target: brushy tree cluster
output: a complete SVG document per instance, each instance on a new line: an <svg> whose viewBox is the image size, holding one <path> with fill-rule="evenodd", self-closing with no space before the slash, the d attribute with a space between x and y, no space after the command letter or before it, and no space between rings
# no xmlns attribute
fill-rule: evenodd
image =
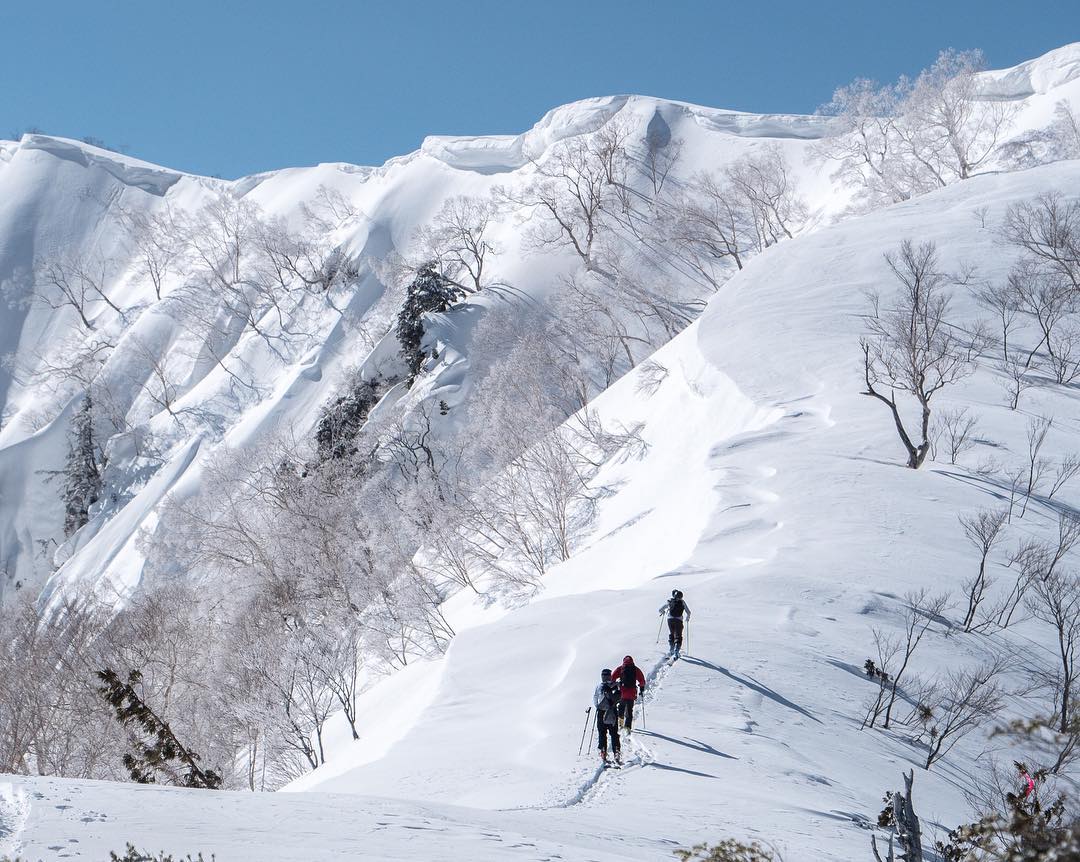
<svg viewBox="0 0 1080 862"><path fill-rule="evenodd" d="M774 851L756 842L748 844L732 839L726 839L717 844L711 845L705 843L699 844L689 849L677 849L673 854L683 862L782 862L781 857Z"/></svg>

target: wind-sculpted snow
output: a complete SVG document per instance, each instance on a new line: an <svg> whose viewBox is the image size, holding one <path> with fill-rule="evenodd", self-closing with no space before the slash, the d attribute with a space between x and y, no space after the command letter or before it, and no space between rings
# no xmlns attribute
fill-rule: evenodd
<svg viewBox="0 0 1080 862"><path fill-rule="evenodd" d="M99 168L107 172L124 184L158 196L163 196L183 175L139 160L121 156L106 150L73 141L41 135L27 135L22 140L21 147L30 151L41 151L60 159L70 160L82 166Z"/></svg>
<svg viewBox="0 0 1080 862"><path fill-rule="evenodd" d="M482 372L473 349L477 322L493 308L542 317L555 286L576 270L574 255L524 244L530 213L509 208L493 227L499 285L430 320L437 352L409 391L392 322L400 303L381 268L451 196L521 189L557 143L596 133L617 118L635 137L684 142L677 184L773 143L788 161L810 209L803 232L756 255L715 294L700 317L589 405L598 422L635 440L589 478L598 511L568 559L547 569L534 594L507 600L462 589L439 607L454 635L443 655L412 661L359 695L356 742L340 713L326 727L327 762L277 795L217 793L21 777L0 788L0 849L33 858L98 858L130 841L150 851L215 854L221 861L375 858L640 860L666 858L674 848L729 836L774 842L788 859L864 859L883 793L926 755L912 728L859 730L876 684L860 668L874 648L872 629L899 632L907 589L957 590L977 564L955 516L1005 502L993 470L1024 458L1028 417L1053 414L1061 432L1047 450L1056 459L1076 449L1077 389L1042 379L1017 412L1003 405L1001 371L989 357L972 377L940 395L936 408L966 408L979 417L976 447L956 464L933 458L920 471L906 470L892 421L880 403L866 397L859 338L866 333L867 291L896 289L883 256L905 239L936 242L944 268L967 279L952 291L953 312L969 327L984 314L968 287L1004 281L1017 255L997 231L1009 206L1049 191L1076 198L1080 161L977 177L866 216L844 218L852 196L808 155L830 121L815 117L757 116L621 95L564 105L522 135L426 139L420 150L374 169L332 164L276 171L228 183L184 176L51 139L0 148L0 281L20 297L27 267L46 250L103 251L126 263L117 278L127 313L97 308L91 322L118 345L103 369L125 414L154 436L157 460L136 456L134 439L121 434L109 443L111 494L68 542L47 473L62 467L72 402L23 375L0 378L1 566L54 602L87 591L116 602L138 587L162 499L195 496L210 458L286 435L309 438L320 410L357 370L392 369L370 415L380 419L424 398L454 410L474 392ZM129 259L109 201L151 214L168 206L189 214L229 192L298 227L328 189L350 209L331 238L365 263L338 295L310 295L276 319L270 312L227 344L226 369L211 340L170 314L170 284L160 301ZM651 674L623 770L599 771L589 705L599 673L628 654ZM1076 45L986 77L986 96L1018 100L1017 136L1043 128L1059 98L1079 100ZM963 633L948 609L932 626L916 660L923 678L1009 650L1031 663L1053 661L1046 632L1029 620L993 637ZM916 805L929 829L946 830L971 817L967 802L989 729L985 726L915 780ZM18 306L0 324L0 347L23 363L78 328L72 311ZM1014 541L1053 534L1060 511L1075 511L1078 492L1070 486L1054 499L1036 499L1009 530ZM682 660L668 666L658 605L678 587L693 610ZM148 383L163 363L178 363L176 396L164 409ZM1017 689L1030 669L1017 663L1004 676ZM904 712L917 707L915 688L904 694Z"/></svg>
<svg viewBox="0 0 1080 862"><path fill-rule="evenodd" d="M981 74L980 87L987 98L1002 99L1021 99L1034 94L1045 94L1054 89L1080 78L1080 43L1073 43L1054 50L1036 59L1027 61L1009 69L989 71Z"/></svg>

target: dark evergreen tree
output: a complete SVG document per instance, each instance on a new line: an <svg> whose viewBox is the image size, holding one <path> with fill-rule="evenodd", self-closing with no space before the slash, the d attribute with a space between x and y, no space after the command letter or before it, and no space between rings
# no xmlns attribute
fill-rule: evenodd
<svg viewBox="0 0 1080 862"><path fill-rule="evenodd" d="M322 409L315 433L318 461L352 457L357 452L356 439L368 415L381 395L374 384L362 380Z"/></svg>
<svg viewBox="0 0 1080 862"><path fill-rule="evenodd" d="M398 314L396 332L403 356L409 368L409 382L415 379L426 356L422 347L424 332L424 319L427 314L445 311L464 294L462 290L452 284L431 265L427 264L420 268L407 290L406 298Z"/></svg>
<svg viewBox="0 0 1080 862"><path fill-rule="evenodd" d="M157 775L161 774L178 781L179 786L208 789L220 789L222 777L214 771L199 766L199 755L181 744L166 721L157 715L134 688L142 680L138 670L131 670L126 681L108 667L95 673L102 682L98 691L113 708L117 719L133 732L135 752L124 754L123 762L133 781L140 783L156 783Z"/></svg>
<svg viewBox="0 0 1080 862"><path fill-rule="evenodd" d="M65 535L70 536L89 521L88 508L99 499L102 485L99 458L94 434L91 396L87 395L74 417L69 443L69 450L64 472L65 482L63 493L65 508Z"/></svg>

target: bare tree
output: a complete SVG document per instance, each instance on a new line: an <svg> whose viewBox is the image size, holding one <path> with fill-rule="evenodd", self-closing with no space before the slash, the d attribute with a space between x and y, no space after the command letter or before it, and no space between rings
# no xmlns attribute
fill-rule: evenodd
<svg viewBox="0 0 1080 862"><path fill-rule="evenodd" d="M646 135L646 150L644 158L644 172L650 183L654 197L659 197L664 190L664 186L673 169L680 159L685 142L680 138L671 138L669 134L663 139L653 135Z"/></svg>
<svg viewBox="0 0 1080 862"><path fill-rule="evenodd" d="M1001 229L1003 239L1023 250L1030 264L1037 264L1067 281L1074 290L1080 290L1080 201L1066 201L1059 192L1041 194L1034 199L1008 207Z"/></svg>
<svg viewBox="0 0 1080 862"><path fill-rule="evenodd" d="M1008 353L999 368L1003 376L1002 384L1006 394L1005 402L1010 409L1015 411L1018 407L1023 393L1036 385L1034 381L1029 375L1029 367L1025 357L1021 351L1013 350Z"/></svg>
<svg viewBox="0 0 1080 862"><path fill-rule="evenodd" d="M547 157L534 163L536 178L523 189L501 188L496 192L502 199L534 210L539 218L529 232L529 237L536 246L570 246L589 270L603 268L598 257L598 244L610 222L624 207L622 193L625 183L627 160L625 145L628 132L617 123L609 123L604 134L580 135L558 144Z"/></svg>
<svg viewBox="0 0 1080 862"><path fill-rule="evenodd" d="M978 301L994 312L1000 324L1002 356L1003 361L1008 362L1010 356L1009 335L1021 310L1019 300L1011 284L996 284L986 283L974 292Z"/></svg>
<svg viewBox="0 0 1080 862"><path fill-rule="evenodd" d="M1047 574L1035 580L1033 597L1029 601L1029 608L1035 617L1051 627L1054 632L1060 664L1056 676L1056 711L1059 732L1065 733L1069 730L1075 699L1073 690L1077 671L1077 654L1080 647L1080 579L1072 572L1050 570Z"/></svg>
<svg viewBox="0 0 1080 862"><path fill-rule="evenodd" d="M882 715L888 703L889 690L896 661L901 649L900 640L875 627L873 631L877 660L872 669L874 678L878 683L878 688L864 715L860 728L874 727Z"/></svg>
<svg viewBox="0 0 1080 862"><path fill-rule="evenodd" d="M1025 466L1025 477L1024 502L1020 515L1023 519L1032 495L1036 493L1044 475L1049 467L1049 462L1041 456L1041 451L1053 423L1052 418L1040 416L1030 418L1027 429L1028 456Z"/></svg>
<svg viewBox="0 0 1080 862"><path fill-rule="evenodd" d="M1029 352L1024 366L1030 366L1040 348L1046 346L1052 357L1058 343L1054 337L1058 326L1076 310L1075 291L1061 275L1029 259L1014 267L1008 278L1008 287L1018 310L1033 319L1042 337Z"/></svg>
<svg viewBox="0 0 1080 862"><path fill-rule="evenodd" d="M1064 385L1073 384L1080 376L1080 327L1066 320L1052 335L1048 334L1047 343L1048 363L1057 383Z"/></svg>
<svg viewBox="0 0 1080 862"><path fill-rule="evenodd" d="M900 663L892 675L884 717L884 728L889 729L892 710L898 695L899 685L910 664L910 660L932 623L939 618L948 601L947 595L931 595L927 589L910 592L905 596L904 634L897 660Z"/></svg>
<svg viewBox="0 0 1080 862"><path fill-rule="evenodd" d="M756 152L739 159L725 170L725 179L742 199L751 217L754 230L754 241L759 251L785 238L790 238L801 229L807 218L806 205L798 193L793 178L789 176L787 162L779 145L771 144Z"/></svg>
<svg viewBox="0 0 1080 862"><path fill-rule="evenodd" d="M729 268L732 262L737 269L742 269L744 257L755 240L754 220L743 198L730 183L723 182L709 174L701 174L696 177L690 191L675 200L676 214L673 225L676 243L694 269L715 289L722 281L717 268Z"/></svg>
<svg viewBox="0 0 1080 862"><path fill-rule="evenodd" d="M123 317L123 312L109 297L107 290L110 281L114 276L113 266L102 257L89 260L82 260L61 256L35 262L33 300L55 310L70 307L77 313L82 324L88 330L94 330L94 324L89 317L95 304L102 303Z"/></svg>
<svg viewBox="0 0 1080 862"><path fill-rule="evenodd" d="M478 293L490 280L484 268L498 251L489 238L491 225L498 210L493 200L459 196L448 199L431 222L418 230L414 239L414 258L422 263L433 264L444 278L464 293Z"/></svg>
<svg viewBox="0 0 1080 862"><path fill-rule="evenodd" d="M346 615L337 626L332 619L325 620L322 625L312 631L314 665L319 678L337 702L348 723L354 740L359 739L357 728L357 700L361 660L361 628L357 619L351 615Z"/></svg>
<svg viewBox="0 0 1080 862"><path fill-rule="evenodd" d="M866 388L865 394L877 399L890 408L898 434L908 456L908 467L915 469L921 466L929 450L929 428L932 398L942 389L969 375L973 370L970 346L964 342L958 329L949 318L950 299L944 289L947 277L939 270L936 246L931 241L915 247L911 241L905 239L897 253L886 254L887 265L902 287L898 303L890 308L882 308L880 296L874 293L872 310L868 320L870 335L862 339ZM915 398L921 413L917 435L912 435L905 426L896 397L898 391Z"/></svg>
<svg viewBox="0 0 1080 862"><path fill-rule="evenodd" d="M974 434L979 418L969 414L967 407L954 410L944 410L939 412L932 426L931 435L934 451L940 446L947 455L950 464L955 465L960 456L975 446Z"/></svg>
<svg viewBox="0 0 1080 862"><path fill-rule="evenodd" d="M1051 499L1070 481L1080 472L1080 454L1073 453L1066 456L1056 463L1054 476L1051 482L1051 486L1047 493L1047 498Z"/></svg>
<svg viewBox="0 0 1080 862"><path fill-rule="evenodd" d="M931 729L925 768L929 769L932 764L946 755L959 740L999 713L1003 705L1002 691L995 680L1003 668L1002 662L998 661L971 670L946 673L944 680L933 687L933 693L927 704L933 717L934 723Z"/></svg>
<svg viewBox="0 0 1080 862"><path fill-rule="evenodd" d="M1057 538L1055 542L1046 542L1031 538L1020 543L1010 556L1008 566L1018 571L1014 585L1006 596L999 601L992 615L999 627L1006 628L1012 623L1015 613L1024 602L1031 587L1037 582L1053 577L1066 556L1080 541L1080 519L1071 514L1062 512L1059 517Z"/></svg>
<svg viewBox="0 0 1080 862"><path fill-rule="evenodd" d="M182 223L174 213L169 203L165 202L161 211L151 212L119 208L119 218L131 241L140 274L149 279L154 289L156 298L160 300L168 277L182 268L186 240Z"/></svg>
<svg viewBox="0 0 1080 862"><path fill-rule="evenodd" d="M976 612L991 583L988 577L987 566L989 556L994 546L1000 539L1006 523L1007 512L1002 510L981 510L970 516L958 516L966 537L976 549L980 557L978 572L974 577L963 582L963 589L968 599L968 606L962 623L965 631L971 631L974 624Z"/></svg>

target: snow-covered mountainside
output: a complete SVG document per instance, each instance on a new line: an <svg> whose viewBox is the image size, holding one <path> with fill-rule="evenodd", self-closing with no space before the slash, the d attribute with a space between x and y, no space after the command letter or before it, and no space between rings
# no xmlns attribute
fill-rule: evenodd
<svg viewBox="0 0 1080 862"><path fill-rule="evenodd" d="M933 615L913 663L921 679L1005 657L1003 719L1027 715L1020 692L1038 669L1056 662L1050 631L1031 618L994 633L961 631L961 588L979 566L956 515L1010 504L1006 476L1026 459L1031 418L1054 417L1042 455L1058 463L1080 447L1077 387L1037 374L1012 410L996 346L985 345L972 374L936 396L935 411L966 409L979 419L973 445L952 462L941 446L921 470L907 470L889 411L863 392L869 291L895 302L899 287L884 257L905 240L936 243L941 269L958 275L949 314L969 332L991 313L975 297L977 287L1005 282L1020 253L1000 232L1010 208L1049 193L1080 203L1080 160L984 174L866 215L847 215L852 193L808 154L828 123L818 117L760 117L636 97L614 97L559 108L518 138L429 138L419 151L375 169L328 164L226 182L178 174L81 144L38 136L0 145L0 277L13 304L0 325L0 350L12 356L0 375L0 559L11 590L44 588L44 601L88 589L117 603L137 590L162 500L196 493L208 458L282 433L310 437L321 407L340 392L351 368L386 369L400 361L389 322L398 302L380 265L451 197L524 187L552 147L620 119L640 142L661 129L684 142L676 182L777 144L807 205L801 230L732 270L698 319L593 400L589 408L606 429L633 429L634 444L589 477L597 495L595 520L566 560L549 568L529 601L493 602L463 588L441 606L454 635L443 655L410 663L359 696L356 741L340 713L328 724L326 763L277 794L221 793L18 776L0 782L0 850L32 859L97 858L124 845L233 859L664 859L676 848L731 835L773 843L786 859L865 859L883 796L914 766L916 802L928 840L973 817L969 801L987 749L989 725L970 733L928 771L913 725L859 729L878 685L862 668L875 651L873 629L899 637L909 590L951 591L953 605ZM181 273L167 275L161 300L129 246L132 213L194 212L224 193L255 202L265 215L299 225L322 200L334 247L364 262L352 279L265 316L230 341L171 316L170 291L181 290ZM102 499L68 540L51 472L62 469L80 393L77 373L42 375L42 368L85 358L99 337L111 343L102 367L125 423L110 440ZM984 73L985 97L1017 103L1009 137L1022 142L1051 122L1061 100L1080 106L1080 46L1069 46L1009 71ZM497 292L481 291L438 320L438 348L409 393L399 381L382 410L434 399L450 412L466 400L481 370L470 364L471 310L498 304ZM599 672L630 653L648 676L648 691L620 771L597 768L588 707ZM528 249L522 241L524 210L501 210L494 231L496 278L540 309L578 262L564 249ZM124 263L110 273L109 301L91 301L87 327L74 308L26 304L34 262L57 251ZM1080 484L1035 496L1005 529L1009 544L1057 538L1060 515L1076 513ZM657 633L657 607L677 587L693 610L683 658L671 664ZM1003 551L990 559L997 590L1015 579ZM1033 350L1036 330L1018 324L1011 338ZM577 755L584 721L589 730L585 757Z"/></svg>
<svg viewBox="0 0 1080 862"><path fill-rule="evenodd" d="M407 248L414 234L453 196L485 197L495 186L522 187L534 176L533 163L561 142L592 133L614 120L627 124L636 143L651 128L684 141L679 176L721 167L768 142L777 142L788 156L816 220L828 220L842 207L847 195L834 193L825 174L803 164L806 147L824 125L818 118L750 116L639 97L611 97L578 103L551 111L530 131L517 137L429 138L418 151L375 169L336 164L274 172L231 182L181 175L80 143L34 135L0 145L0 279L9 303L0 332L0 352L9 358L0 374L0 494L5 502L0 541L5 593L16 583L38 588L60 561L66 563L53 582L86 585L105 581L123 589L138 583L140 565L133 538L165 493L198 481L199 461L223 441L232 448L287 427L309 434L319 407L342 390L344 367L384 365L397 346L371 349L370 338L382 336L389 311L380 304L387 286L367 268L335 296L287 310L284 321L265 320L270 329L295 331L288 339L245 332L234 344L214 345L217 329L180 320L168 297L182 287L185 272L165 271L160 300L132 238L131 221L188 215L225 195L256 204L264 216L302 225L313 210L331 225L323 240L364 261L378 261ZM74 543L61 551L63 519L48 471L62 469L70 417L64 410L80 387L70 381L106 355L100 345L110 345L103 369L126 432L111 441L107 483L112 497ZM573 263L565 254L521 250L521 211L503 213L491 237L500 250L494 275L524 297L541 298ZM93 330L81 326L75 309L32 302L35 263L57 257L98 265L111 300L125 310L122 316L84 285ZM469 326L458 326L448 335L446 357L431 373L430 388L453 403L466 378ZM153 437L153 458L137 458L135 438ZM232 373L213 358L217 349L243 371ZM471 307L493 301L479 296Z"/></svg>

